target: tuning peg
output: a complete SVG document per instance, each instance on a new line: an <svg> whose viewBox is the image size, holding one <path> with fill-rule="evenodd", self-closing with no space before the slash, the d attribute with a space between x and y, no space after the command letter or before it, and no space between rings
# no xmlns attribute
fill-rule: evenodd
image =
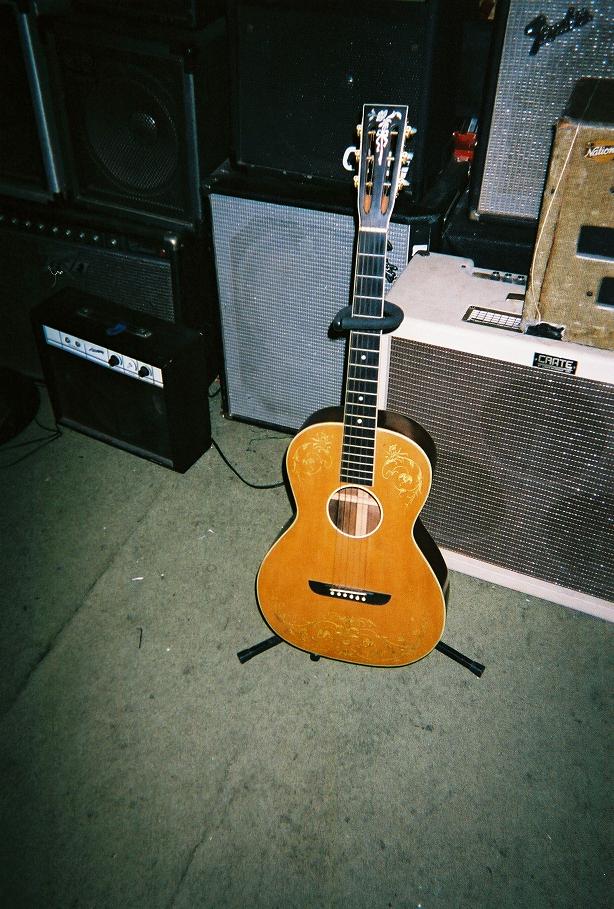
<svg viewBox="0 0 614 909"><path fill-rule="evenodd" d="M405 132L405 139L409 139L410 138L417 133L417 129L411 125L406 127Z"/></svg>
<svg viewBox="0 0 614 909"><path fill-rule="evenodd" d="M356 158L358 151L357 147L353 146L349 146L345 151L343 156L342 163L344 169L350 171L354 171L354 165L351 164L349 160L352 155Z"/></svg>
<svg viewBox="0 0 614 909"><path fill-rule="evenodd" d="M362 125L360 122L358 125L357 123L356 130L357 136L360 138L362 135Z"/></svg>
<svg viewBox="0 0 614 909"><path fill-rule="evenodd" d="M355 175L353 178L354 187L357 189L359 188L359 179L358 175Z"/></svg>
<svg viewBox="0 0 614 909"><path fill-rule="evenodd" d="M402 154L402 166L409 166L414 157L414 153L410 151L404 151Z"/></svg>

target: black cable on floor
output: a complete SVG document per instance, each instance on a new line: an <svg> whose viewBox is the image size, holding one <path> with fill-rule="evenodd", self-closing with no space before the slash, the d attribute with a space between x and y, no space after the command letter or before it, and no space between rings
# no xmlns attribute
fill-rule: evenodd
<svg viewBox="0 0 614 909"><path fill-rule="evenodd" d="M212 445L216 450L224 462L233 473L246 485L251 488L264 490L278 488L285 485L283 481L271 484L254 484L245 479L231 463L222 451L217 442L212 437Z"/></svg>

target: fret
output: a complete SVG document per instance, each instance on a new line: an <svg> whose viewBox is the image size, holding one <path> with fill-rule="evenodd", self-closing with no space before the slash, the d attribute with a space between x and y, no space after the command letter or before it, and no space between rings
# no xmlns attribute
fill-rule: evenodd
<svg viewBox="0 0 614 909"><path fill-rule="evenodd" d="M342 470L346 470L349 474L350 472L356 477L362 474L365 478L372 476L373 471L372 464L371 467L360 468L353 464L346 466L342 464Z"/></svg>
<svg viewBox="0 0 614 909"><path fill-rule="evenodd" d="M364 368L378 368L379 364L379 351L367 351L364 349L358 349L354 348L350 350L349 359L349 365L353 367ZM352 369L352 373L354 373L355 369Z"/></svg>
<svg viewBox="0 0 614 909"><path fill-rule="evenodd" d="M347 446L343 446L348 448L354 448L366 451L373 451L375 442L373 441L371 444L367 445L364 444L358 445L348 442Z"/></svg>
<svg viewBox="0 0 614 909"><path fill-rule="evenodd" d="M372 459L371 455L361 455L353 453L351 457L347 454L342 457L342 461L351 464L355 464L360 467L361 466L372 466Z"/></svg>
<svg viewBox="0 0 614 909"><path fill-rule="evenodd" d="M351 481L367 485L372 484L375 453L375 440L377 425L377 398L381 335L379 331L352 331L350 335L347 367L341 471L341 481ZM363 317L377 319L383 315L387 235L386 231L364 231L360 228L357 240L352 307L352 314Z"/></svg>
<svg viewBox="0 0 614 909"><path fill-rule="evenodd" d="M364 399L355 401L346 399L346 406L353 409L353 411L358 413L363 412L367 413L376 409L377 405L377 401L376 396L372 396L372 400L367 403Z"/></svg>

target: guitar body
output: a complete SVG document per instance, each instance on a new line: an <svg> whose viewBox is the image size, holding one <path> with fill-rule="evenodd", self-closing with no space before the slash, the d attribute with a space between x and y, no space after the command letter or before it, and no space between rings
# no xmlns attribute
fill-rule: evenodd
<svg viewBox="0 0 614 909"><path fill-rule="evenodd" d="M343 410L330 407L315 414L290 444L286 456L286 468L296 507L294 518L266 555L257 577L257 595L261 611L268 625L285 641L305 651L343 661L375 666L402 666L423 658L438 644L445 625L447 570L439 551L422 526L418 517L430 490L435 448L427 433L416 424L400 415L379 411L373 481L369 486L339 480L339 464L342 452Z"/></svg>

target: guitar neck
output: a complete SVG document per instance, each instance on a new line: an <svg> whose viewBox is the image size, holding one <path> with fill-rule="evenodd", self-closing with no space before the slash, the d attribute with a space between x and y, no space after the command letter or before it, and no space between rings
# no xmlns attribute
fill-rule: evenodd
<svg viewBox="0 0 614 909"><path fill-rule="evenodd" d="M381 331L353 331L350 333L345 397L343 441L340 479L344 482L354 482L363 485L372 485L375 451ZM359 228L355 261L352 315L375 320L383 316L387 239L387 229Z"/></svg>

